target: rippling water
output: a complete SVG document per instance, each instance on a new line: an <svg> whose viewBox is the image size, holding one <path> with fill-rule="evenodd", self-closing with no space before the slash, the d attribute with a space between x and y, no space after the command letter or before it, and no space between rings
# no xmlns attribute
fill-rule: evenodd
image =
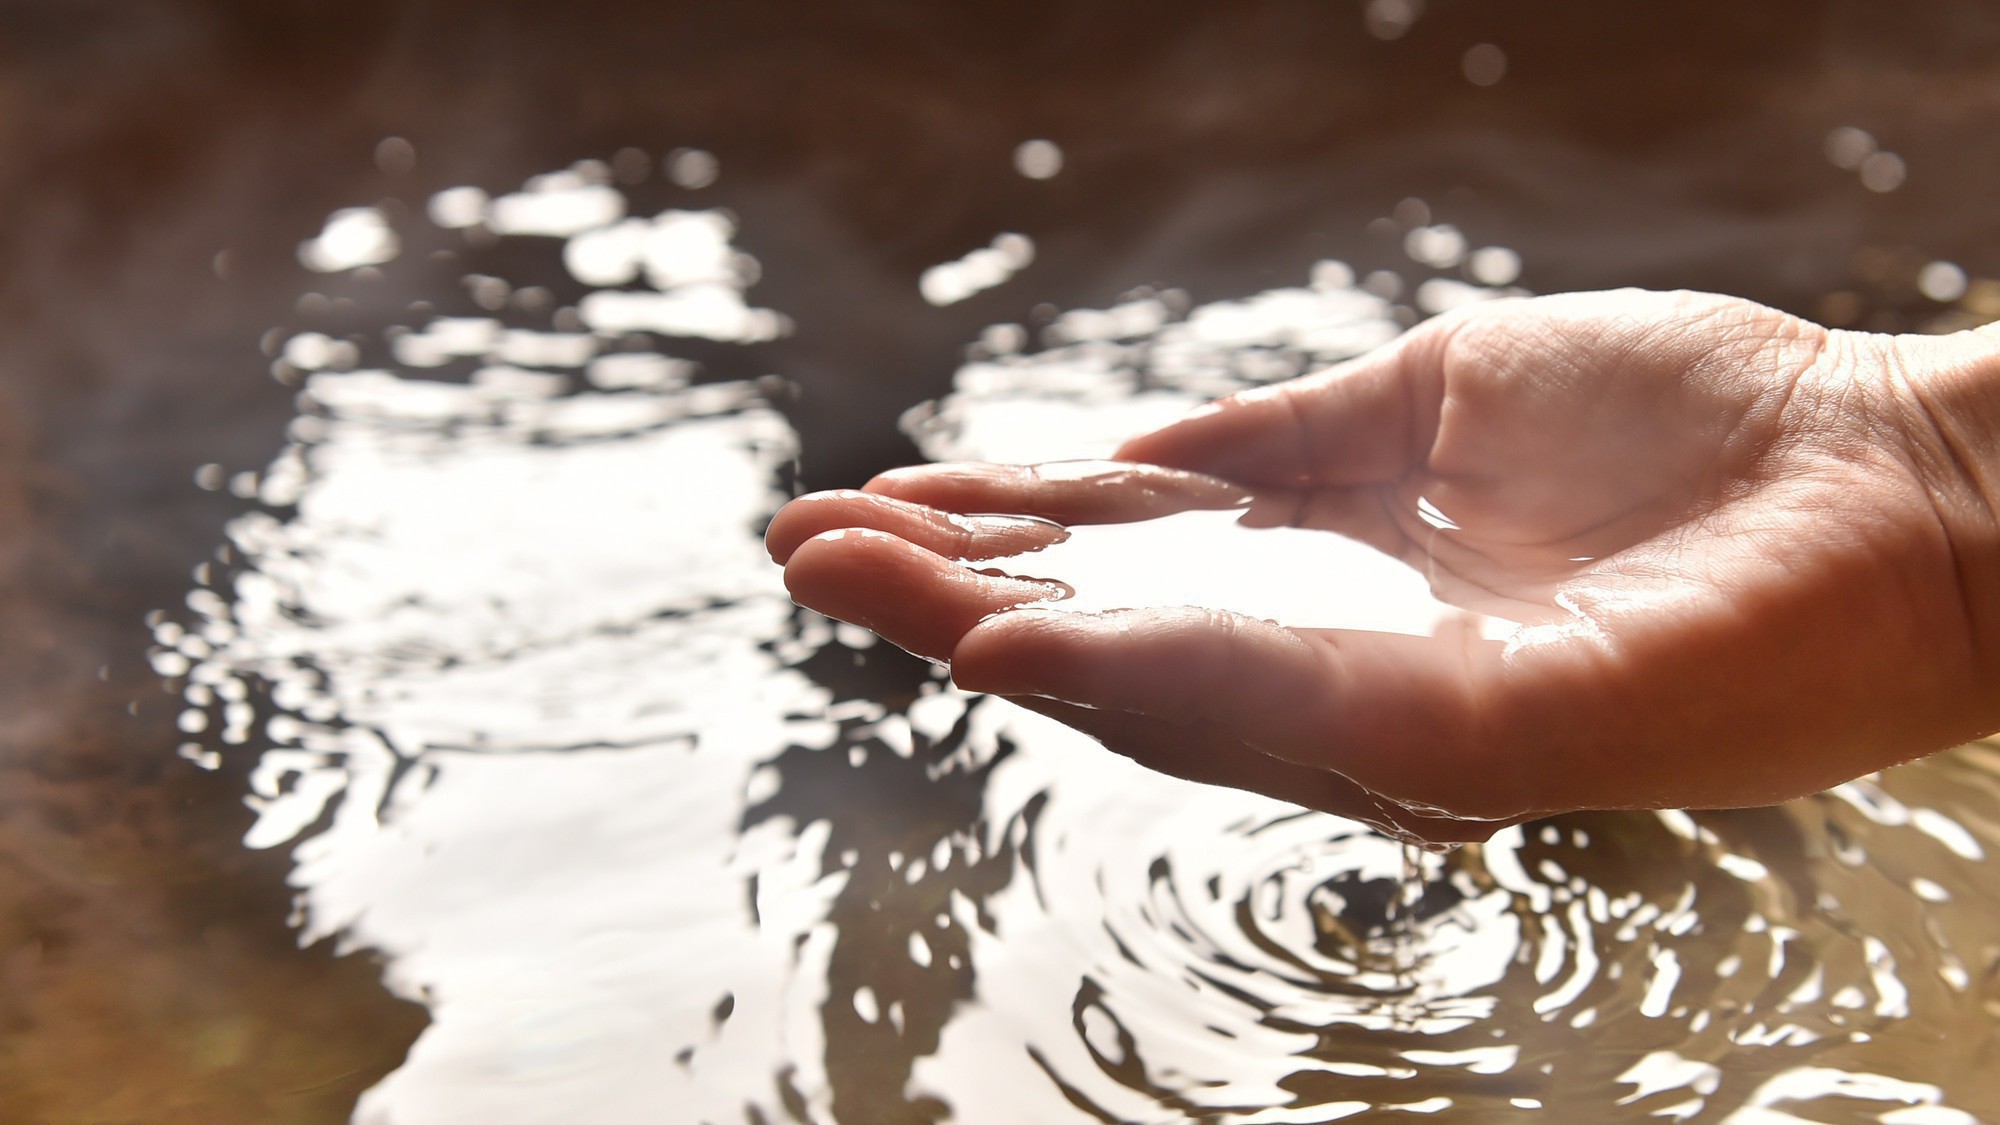
<svg viewBox="0 0 2000 1125"><path fill-rule="evenodd" d="M603 166L586 162L495 198L469 187L436 196L422 217L343 211L300 254L312 270L397 273L421 243L462 236L466 287L356 336L309 328L270 339L275 375L301 386L291 443L266 471L226 482L253 503L184 610L156 616L154 664L185 696L183 757L254 756L251 847L291 849L299 936L380 954L387 988L427 1005L433 1021L402 1067L361 1099L358 1121L1318 1121L1425 1113L1444 1119L1965 1122L2000 1115L1993 1057L2000 1040L2000 907L1985 860L2000 837L2000 750L1977 745L1774 810L1565 816L1422 862L1413 882L1401 846L1341 819L1147 773L1043 718L950 688L938 672L789 602L756 537L788 492L798 442L778 409L784 381L710 381L687 345L735 347L794 330L783 312L754 305L759 264L733 247L734 220L720 208L635 216ZM1211 396L1372 348L1414 321L1399 280L1326 262L1295 286L1201 306L1167 290L984 333L943 400L911 406L904 425L931 458L1088 457ZM1518 260L1423 218L1408 239L1423 312L1503 293ZM667 162L704 185L717 177L713 157L681 151ZM1016 253L984 282L1029 286L1032 254ZM521 247L562 263L508 275Z"/></svg>

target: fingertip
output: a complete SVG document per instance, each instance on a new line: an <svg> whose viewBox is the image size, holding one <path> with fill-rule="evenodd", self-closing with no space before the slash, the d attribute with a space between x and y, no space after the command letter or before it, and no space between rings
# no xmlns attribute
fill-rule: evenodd
<svg viewBox="0 0 2000 1125"><path fill-rule="evenodd" d="M930 660L948 656L964 634L987 616L1011 607L1065 597L1070 590L1050 582L980 572L892 534L868 528L842 528L823 532L802 542L785 569L785 584L794 601L835 618L872 629L894 644Z"/></svg>
<svg viewBox="0 0 2000 1125"><path fill-rule="evenodd" d="M945 462L904 466L883 471L870 478L860 490L864 494L893 501L958 512L979 510L981 498L989 491L996 472L1004 474L1010 467L970 462ZM1000 511L998 506L987 510Z"/></svg>
<svg viewBox="0 0 2000 1125"><path fill-rule="evenodd" d="M1049 685L1043 683L1048 667L1033 651L1023 651L1023 647L1047 636L1049 630L1065 623L1086 625L1093 615L1026 604L993 614L976 623L959 640L951 655L951 677L956 687L973 692L1006 695L1047 695Z"/></svg>
<svg viewBox="0 0 2000 1125"><path fill-rule="evenodd" d="M803 538L798 527L800 515L794 508L799 502L795 500L781 508L775 513L765 530L763 540L766 551L772 561L782 566L787 562Z"/></svg>
<svg viewBox="0 0 2000 1125"><path fill-rule="evenodd" d="M848 502L862 495L854 490L835 490L813 493L794 499L779 509L766 529L764 539L766 549L773 561L785 565L802 544L816 535L828 530L829 522L838 518L832 508L843 502Z"/></svg>
<svg viewBox="0 0 2000 1125"><path fill-rule="evenodd" d="M1113 452L1112 457L1121 461L1167 466L1179 465L1175 458L1177 433L1196 419L1209 416L1222 409L1220 402L1212 402L1196 408L1189 413L1153 430L1126 439Z"/></svg>
<svg viewBox="0 0 2000 1125"><path fill-rule="evenodd" d="M898 498L903 498L905 493L916 491L921 484L937 476L938 465L926 464L893 468L874 475L862 487L861 492Z"/></svg>
<svg viewBox="0 0 2000 1125"><path fill-rule="evenodd" d="M922 656L936 656L939 642L926 627L913 628L901 619L896 599L883 597L882 590L922 590L945 568L945 561L886 533L864 528L837 528L813 534L797 547L784 569L784 584L793 602L834 618L889 635L893 642Z"/></svg>
<svg viewBox="0 0 2000 1125"><path fill-rule="evenodd" d="M858 576L874 568L896 565L899 561L893 549L896 539L888 534L860 528L838 528L813 533L791 551L785 563L784 580L788 591L799 604L821 608L829 594L845 591Z"/></svg>
<svg viewBox="0 0 2000 1125"><path fill-rule="evenodd" d="M968 560L988 559L1040 551L1067 541L1072 533L1060 523L1038 517L1003 514L984 514L962 515L948 514L943 517L966 534L959 552Z"/></svg>
<svg viewBox="0 0 2000 1125"><path fill-rule="evenodd" d="M1297 462L1295 434L1284 429L1292 411L1279 400L1286 384L1246 391L1210 402L1157 429L1128 439L1114 454L1117 458L1202 473L1230 480L1269 486L1275 483L1294 484L1304 479L1306 466Z"/></svg>
<svg viewBox="0 0 2000 1125"><path fill-rule="evenodd" d="M1222 398L1156 430L1129 440L1116 455L1216 475L1260 488L1377 483L1404 473L1431 447L1440 395L1439 356L1450 332L1418 328L1386 346L1316 372Z"/></svg>

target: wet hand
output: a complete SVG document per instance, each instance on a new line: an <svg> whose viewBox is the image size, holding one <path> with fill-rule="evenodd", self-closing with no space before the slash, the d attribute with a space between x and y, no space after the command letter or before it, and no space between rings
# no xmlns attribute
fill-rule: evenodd
<svg viewBox="0 0 2000 1125"><path fill-rule="evenodd" d="M1704 295L1619 292L1498 303L1427 322L1387 348L1327 372L1233 397L1125 445L1112 482L1010 466L937 466L887 473L861 492L805 498L773 523L772 548L797 599L951 664L962 687L1015 697L1169 773L1248 788L1434 839L1479 838L1500 824L1577 807L1747 806L1794 797L1995 729L2000 605L1989 477L1966 459L1997 348L1979 337L1895 338L1832 332L1751 303ZM979 574L955 560L1015 553L1048 525L965 529L945 513L1012 511L1068 523L1144 517L1183 507L1242 505L1249 521L1338 530L1423 565L1444 598L1526 624L1504 643L1467 630L1432 638L1285 627L1197 608L1088 615L1001 609L1054 595L1034 582Z"/></svg>

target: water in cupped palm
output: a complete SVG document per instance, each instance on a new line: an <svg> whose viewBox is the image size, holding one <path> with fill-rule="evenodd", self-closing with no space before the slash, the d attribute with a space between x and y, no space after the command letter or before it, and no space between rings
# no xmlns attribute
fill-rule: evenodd
<svg viewBox="0 0 2000 1125"><path fill-rule="evenodd" d="M401 1068L361 1098L359 1120L1322 1121L1413 1114L1455 1119L1970 1122L2000 1112L1988 1073L2000 1008L2000 953L1986 852L2000 840L2000 751L1977 745L1771 810L1583 814L1501 831L1489 842L1430 857L1336 817L1148 773L1045 718L952 688L938 671L790 603L756 538L803 455L776 381L713 380L685 352L745 345L795 328L753 298L757 272L720 207L643 214L589 164L500 196L447 192L399 233L380 214L340 216L315 243L314 269L396 271L401 240L465 237L466 289L360 335L300 327L273 341L281 375L302 385L288 446L266 470L229 482L247 501L207 582L156 624L154 664L185 697L186 758L250 757L251 847L291 850L299 935L381 955L386 988L426 1005L433 1021ZM1014 324L987 331L943 398L911 406L903 424L927 457L1020 460L1093 456L1207 398L1367 349L1400 330L1397 306L1330 261L1295 286L1204 305L1158 291L1050 318L1037 349ZM1423 610L1424 581L1383 570L1331 585L1325 624L1389 628ZM1092 532L1040 557L1094 597ZM504 251L525 243L561 251L561 277L508 276ZM1152 530L1226 552L1231 514ZM1021 268L1015 254L964 266L964 285ZM1390 562L1337 544L1357 569ZM1457 282L1452 301L1501 291ZM1262 591L1306 588L1283 570Z"/></svg>

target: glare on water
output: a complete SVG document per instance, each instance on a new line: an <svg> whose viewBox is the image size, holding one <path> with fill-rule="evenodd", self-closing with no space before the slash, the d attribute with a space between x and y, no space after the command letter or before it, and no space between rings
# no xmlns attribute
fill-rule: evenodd
<svg viewBox="0 0 2000 1125"><path fill-rule="evenodd" d="M299 935L380 954L387 988L427 1006L433 1021L402 1067L361 1099L360 1121L553 1121L704 1120L1293 1122L1405 1112L1465 1119L1970 1122L1999 1109L1988 1073L2000 1003L1987 851L2000 839L2000 752L1979 745L1781 808L1710 814L1601 813L1518 827L1448 855L1409 858L1399 844L1338 818L1148 773L1040 716L962 693L854 629L793 608L757 540L800 450L766 383L707 380L683 351L691 338L733 347L796 329L748 298L759 272L721 210L637 215L601 165L584 164L496 195L465 186L432 199L427 236L556 241L568 278L469 276L475 308L420 315L357 342L301 330L278 349L302 405L285 452L238 490L257 502L229 528L230 559L156 628L155 666L185 697L186 757L253 756L251 847L290 849ZM1216 395L1359 353L1401 330L1396 306L1332 261L1299 284L1203 305L1166 290L1055 316L1038 349L1020 324L990 328L940 400L911 406L904 425L929 458L1102 457L1122 438ZM1077 608L1249 598L1232 608L1294 624L1427 632L1444 612L1420 571L1338 537L1241 528L1227 511L1096 530L1005 565L1071 583ZM301 254L313 269L394 268L411 236L373 212L337 214ZM1519 262L1483 247L1471 278L1429 292L1438 305L1503 293ZM1457 263L1468 244L1424 213L1412 252ZM1032 256L1018 254L960 287L1026 286ZM519 298L556 281L588 290L572 304ZM1217 583L1252 566L1259 583Z"/></svg>

